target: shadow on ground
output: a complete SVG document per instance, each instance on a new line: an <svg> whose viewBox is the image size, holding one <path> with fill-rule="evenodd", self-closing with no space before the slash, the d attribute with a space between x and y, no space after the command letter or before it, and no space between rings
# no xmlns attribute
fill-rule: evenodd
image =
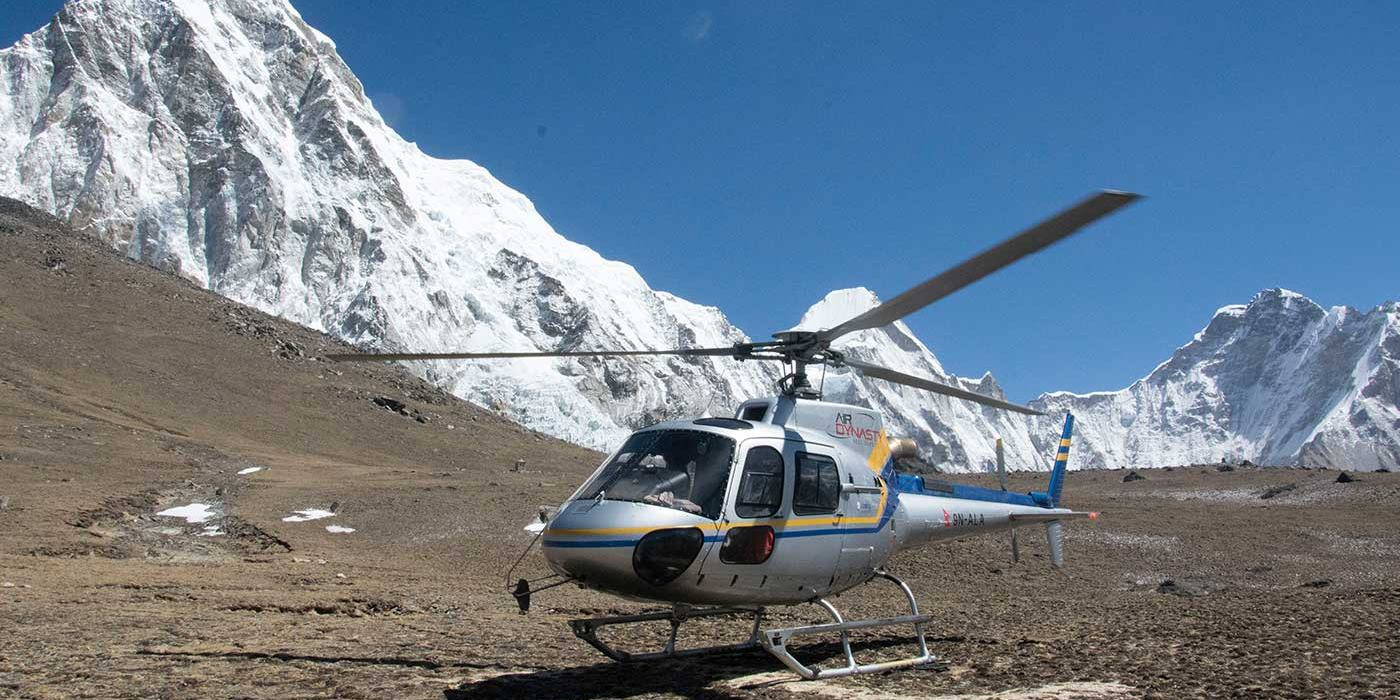
<svg viewBox="0 0 1400 700"><path fill-rule="evenodd" d="M750 695L741 691L752 690L746 686L723 687L721 683L745 676L785 670L782 664L763 650L736 652L689 659L642 663L604 663L577 668L502 675L464 684L443 692L448 700L478 700L498 698L556 698L560 700L589 700L597 698L621 698L658 694L675 694L698 700L737 700ZM843 652L839 642L803 646L797 655L807 663L809 659L820 659L825 667L840 665ZM857 645L857 653L906 645L908 640L870 640ZM932 665L928 670L942 670L942 665ZM771 680L755 685L772 685Z"/></svg>
<svg viewBox="0 0 1400 700"><path fill-rule="evenodd" d="M465 668L470 669L496 669L501 668L498 664L462 662L439 662L434 660L384 656L367 657L300 654L285 652L238 651L199 651L152 649L137 649L136 655L186 658L270 660L279 661L336 664L346 663L391 666L434 670Z"/></svg>

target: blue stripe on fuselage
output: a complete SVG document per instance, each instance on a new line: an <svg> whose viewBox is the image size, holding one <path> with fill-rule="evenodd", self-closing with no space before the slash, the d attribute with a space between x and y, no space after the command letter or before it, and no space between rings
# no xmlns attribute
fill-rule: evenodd
<svg viewBox="0 0 1400 700"><path fill-rule="evenodd" d="M627 547L635 546L642 538L622 540L593 540L585 541L551 540L547 539L543 541L542 546L561 548L594 548ZM707 543L720 541L724 538L717 536L706 536L703 540Z"/></svg>
<svg viewBox="0 0 1400 700"><path fill-rule="evenodd" d="M946 484L948 490L938 489L931 490L926 488L923 477L909 474L897 474L895 484L900 492L919 495L1037 507L1043 507L1033 494L1024 494L959 484Z"/></svg>
<svg viewBox="0 0 1400 700"><path fill-rule="evenodd" d="M795 529L789 532L779 531L773 533L773 539L808 538L820 538L820 536L841 535L865 535L885 529L885 521L869 528ZM561 547L561 549L589 549L589 547L634 547L642 538L635 539L607 539L579 540L575 542L568 540L545 540L545 547ZM720 542L722 536L708 536L705 542Z"/></svg>

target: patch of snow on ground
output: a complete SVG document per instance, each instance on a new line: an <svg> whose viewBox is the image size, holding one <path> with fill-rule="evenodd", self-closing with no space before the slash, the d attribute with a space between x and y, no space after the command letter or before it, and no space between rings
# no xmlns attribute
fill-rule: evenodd
<svg viewBox="0 0 1400 700"><path fill-rule="evenodd" d="M285 522L303 522L330 517L334 515L333 511L313 508L294 511L294 514L287 516L282 519Z"/></svg>
<svg viewBox="0 0 1400 700"><path fill-rule="evenodd" d="M237 472L238 475L246 475L261 471L264 467L248 467Z"/></svg>
<svg viewBox="0 0 1400 700"><path fill-rule="evenodd" d="M207 537L218 536L225 534L218 526L206 526L198 535Z"/></svg>
<svg viewBox="0 0 1400 700"><path fill-rule="evenodd" d="M325 526L326 532L337 534L348 533L353 533L357 529L333 524Z"/></svg>
<svg viewBox="0 0 1400 700"><path fill-rule="evenodd" d="M209 504L192 503L188 505L170 508L159 512L155 515L165 517L176 517L183 518L189 523L201 523L217 515Z"/></svg>

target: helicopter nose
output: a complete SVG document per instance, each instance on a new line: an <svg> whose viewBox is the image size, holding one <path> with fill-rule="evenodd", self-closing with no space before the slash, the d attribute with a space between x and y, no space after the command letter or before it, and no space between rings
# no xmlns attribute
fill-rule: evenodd
<svg viewBox="0 0 1400 700"><path fill-rule="evenodd" d="M557 572L564 573L591 587L613 590L633 590L640 582L652 587L660 587L677 579L695 562L704 545L704 533L697 527L657 529L639 538L615 541L598 541L562 547L559 543L547 544L544 549L546 559Z"/></svg>
<svg viewBox="0 0 1400 700"><path fill-rule="evenodd" d="M699 559L706 542L703 525L710 522L668 508L627 502L605 503L566 508L544 531L543 553L553 571L572 577L587 587L617 592L644 595L679 578Z"/></svg>

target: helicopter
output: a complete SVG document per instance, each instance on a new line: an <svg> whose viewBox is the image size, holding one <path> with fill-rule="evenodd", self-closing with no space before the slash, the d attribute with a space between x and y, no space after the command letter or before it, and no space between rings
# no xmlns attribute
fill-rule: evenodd
<svg viewBox="0 0 1400 700"><path fill-rule="evenodd" d="M536 591L568 583L629 599L670 606L654 612L570 620L573 633L615 661L641 661L761 647L802 678L813 680L933 664L925 633L933 617L921 612L910 586L885 568L895 553L932 543L1011 530L1015 558L1015 528L1038 524L1045 526L1052 567L1063 566L1063 523L1097 515L1060 506L1075 418L1066 414L1046 492L1008 492L999 448L1000 490L948 483L895 471L897 460L917 454L915 443L888 435L882 414L868 408L825 401L808 379L808 367L847 368L861 375L1014 412L1043 415L1035 409L879 366L842 353L832 345L845 334L888 325L1072 234L1140 198L1140 194L1105 189L879 305L828 329L775 332L773 340L710 348L467 353L378 353L327 355L333 361L394 361L667 355L785 362L791 370L777 382L776 395L743 401L731 416L663 421L634 431L555 512L541 511L537 537L551 574ZM894 584L908 605L909 614L858 620L846 619L831 601L840 593L877 581ZM849 638L852 631L912 625L918 654L893 661L858 663ZM718 615L752 618L748 639L736 644L678 650L678 630L687 621ZM668 620L671 634L661 651L622 652L598 636L600 628ZM828 669L807 665L788 650L795 637L839 633L845 663ZM762 624L768 607L817 604L833 621L771 630ZM528 607L529 582L522 579L524 603Z"/></svg>

